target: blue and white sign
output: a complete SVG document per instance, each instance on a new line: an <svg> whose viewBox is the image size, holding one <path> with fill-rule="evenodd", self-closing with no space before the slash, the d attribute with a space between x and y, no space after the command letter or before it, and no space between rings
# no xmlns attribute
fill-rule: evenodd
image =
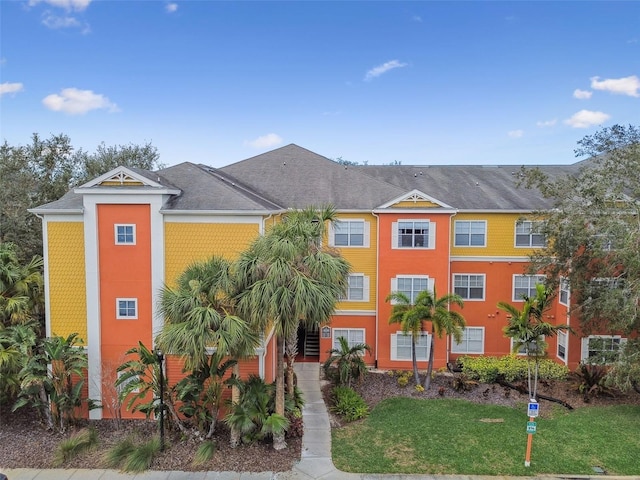
<svg viewBox="0 0 640 480"><path fill-rule="evenodd" d="M538 417L539 413L539 405L536 401L531 401L528 405L528 410L527 415L530 417Z"/></svg>

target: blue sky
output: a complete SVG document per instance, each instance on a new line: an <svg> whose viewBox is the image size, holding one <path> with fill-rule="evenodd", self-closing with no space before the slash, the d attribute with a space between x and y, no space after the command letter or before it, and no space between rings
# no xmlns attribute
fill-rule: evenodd
<svg viewBox="0 0 640 480"><path fill-rule="evenodd" d="M1 1L0 102L1 137L12 145L29 144L31 135L67 134L76 148L92 151L103 141L108 145L150 142L158 148L163 164L172 165L185 161L223 166L293 142L328 157L372 164L526 164L573 163L576 141L606 125L640 123L640 2L278 2L23 0Z"/></svg>

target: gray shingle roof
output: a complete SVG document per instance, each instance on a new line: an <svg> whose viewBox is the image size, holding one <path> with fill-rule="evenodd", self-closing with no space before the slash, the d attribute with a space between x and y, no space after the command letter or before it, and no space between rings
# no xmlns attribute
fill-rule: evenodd
<svg viewBox="0 0 640 480"><path fill-rule="evenodd" d="M373 178L350 166L346 167L327 158L293 144L220 168L220 170L241 182L261 195L287 208L302 208L312 205L332 204L338 210L370 210L406 193L400 188L381 179Z"/></svg>

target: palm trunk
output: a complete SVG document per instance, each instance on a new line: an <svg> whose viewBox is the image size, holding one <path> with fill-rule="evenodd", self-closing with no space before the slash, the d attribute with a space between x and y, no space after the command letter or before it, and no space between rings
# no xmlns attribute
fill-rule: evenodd
<svg viewBox="0 0 640 480"><path fill-rule="evenodd" d="M241 434L240 430L236 427L232 425L230 431L230 444L232 448L236 447L240 444ZM232 384L232 388L231 399L233 405L237 405L240 399L240 393L236 384ZM239 365L237 362L232 368L233 375L237 381L239 378Z"/></svg>
<svg viewBox="0 0 640 480"><path fill-rule="evenodd" d="M416 347L417 340L415 335L412 335L412 361L413 367L414 381L416 386L420 385L420 380L418 370L417 360Z"/></svg>
<svg viewBox="0 0 640 480"><path fill-rule="evenodd" d="M434 355L434 333L432 328L431 338L430 339L429 358L427 371L425 380L424 385L425 390L429 390L431 383L431 378L433 369Z"/></svg>
<svg viewBox="0 0 640 480"><path fill-rule="evenodd" d="M45 389L42 383L39 388L39 395L41 404L40 409L46 426L48 430L54 430L54 423L52 414L51 409L51 405Z"/></svg>
<svg viewBox="0 0 640 480"><path fill-rule="evenodd" d="M285 413L284 400L284 340L282 336L277 336L276 344L277 348L276 396L275 407L276 413L284 417ZM273 438L273 446L275 450L281 450L287 447L285 440L284 432L279 433L274 433Z"/></svg>
<svg viewBox="0 0 640 480"><path fill-rule="evenodd" d="M287 378L287 394L290 399L294 398L294 393L295 375L294 370L295 358L298 352L297 345L298 340L297 327L295 327L286 339L285 350L287 358L287 370L286 374Z"/></svg>

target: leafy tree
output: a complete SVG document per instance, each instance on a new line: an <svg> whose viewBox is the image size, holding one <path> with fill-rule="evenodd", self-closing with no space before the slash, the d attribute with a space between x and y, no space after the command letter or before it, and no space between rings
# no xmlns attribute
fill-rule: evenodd
<svg viewBox="0 0 640 480"><path fill-rule="evenodd" d="M310 328L315 328L328 321L338 301L344 294L347 284L349 265L337 252L321 246L326 222L336 220L335 209L328 207L321 210L310 208L288 212L283 221L275 225L263 236L256 239L246 252L242 253L237 264L240 292L238 307L241 315L262 331L273 327L275 331L277 350L276 389L276 413L284 417L285 388L284 373L284 340L294 341L300 322ZM286 448L283 434L274 434L274 449ZM288 393L293 396L293 372L290 367L287 377Z"/></svg>
<svg viewBox="0 0 640 480"><path fill-rule="evenodd" d="M581 139L575 152L577 157L586 157L575 174L551 179L540 169L524 170L524 186L538 188L544 196L553 200L553 208L539 213L542 223L541 232L547 236L549 243L532 257L532 270L545 272L550 279L566 278L570 285L572 310L579 317L582 333L600 332L623 333L632 337L638 333L640 324L640 190L640 131L638 127L613 125ZM621 388L627 388L640 385L640 342L628 341L618 363L614 364L612 376Z"/></svg>
<svg viewBox="0 0 640 480"><path fill-rule="evenodd" d="M0 328L19 323L28 323L32 321L42 321L44 310L44 289L43 278L41 273L43 264L42 258L38 256L33 257L26 265L21 264L18 258L16 245L10 243L0 243Z"/></svg>
<svg viewBox="0 0 640 480"><path fill-rule="evenodd" d="M5 328L0 327L0 403L10 402L15 399L20 392L21 388L21 379L20 375L27 362L32 355L33 350L37 343L37 337L36 332L38 325L34 322L11 325Z"/></svg>
<svg viewBox="0 0 640 480"><path fill-rule="evenodd" d="M69 137L63 134L53 135L45 139L34 133L28 145L11 146L5 141L0 147L0 242L13 242L20 246L17 252L19 260L24 261L36 255L42 255L42 245L41 226L37 217L29 213L28 209L57 200L74 187L100 175L120 165L151 170L161 166L158 162L159 156L156 149L150 144L142 145L122 145L110 147L101 144L94 153L87 153L81 149L75 150Z"/></svg>
<svg viewBox="0 0 640 480"><path fill-rule="evenodd" d="M570 329L567 325L554 325L543 321L544 314L551 306L552 290L542 284L537 284L535 297L523 296L523 309L519 310L512 305L504 302L499 302L497 306L508 314L508 325L503 328L505 335L513 339L514 351L518 351L524 346L528 364L528 390L530 399L536 399L539 367L540 359L544 357L546 349L545 337L556 335L558 331ZM533 372L533 378L531 365L532 361L534 365Z"/></svg>
<svg viewBox="0 0 640 480"><path fill-rule="evenodd" d="M347 339L343 337L338 337L339 348L334 348L329 351L329 356L323 365L325 376L329 374L330 370L335 363L337 383L351 387L352 380L358 380L366 374L367 368L363 358L365 351L371 354L371 349L369 345L362 343L349 346Z"/></svg>

